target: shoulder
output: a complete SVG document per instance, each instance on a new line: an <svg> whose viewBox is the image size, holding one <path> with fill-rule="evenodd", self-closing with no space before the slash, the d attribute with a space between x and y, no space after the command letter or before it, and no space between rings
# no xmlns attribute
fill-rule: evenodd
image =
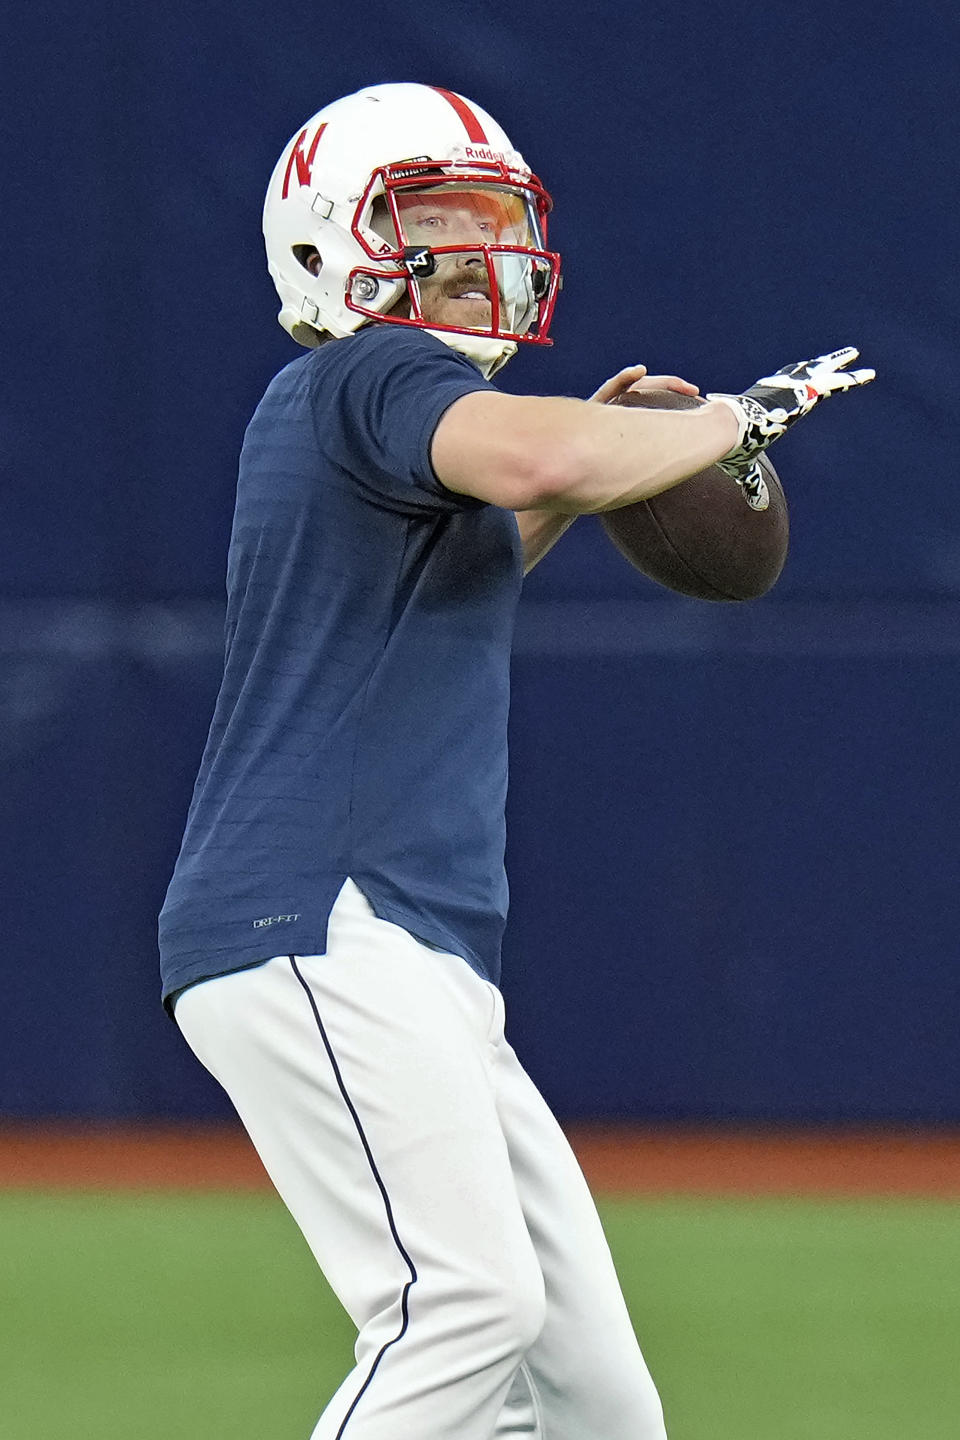
<svg viewBox="0 0 960 1440"><path fill-rule="evenodd" d="M275 375L266 388L261 405L270 408L272 403L288 404L295 401L326 405L338 398L372 392L383 394L384 387L406 389L413 384L426 389L432 386L468 391L496 389L469 359L459 354L430 333L410 327L374 323L353 335L330 341L293 359Z"/></svg>
<svg viewBox="0 0 960 1440"><path fill-rule="evenodd" d="M316 352L311 351L296 357L280 369L268 383L257 410L268 409L275 404L288 402L298 394L306 395L309 391L311 363Z"/></svg>

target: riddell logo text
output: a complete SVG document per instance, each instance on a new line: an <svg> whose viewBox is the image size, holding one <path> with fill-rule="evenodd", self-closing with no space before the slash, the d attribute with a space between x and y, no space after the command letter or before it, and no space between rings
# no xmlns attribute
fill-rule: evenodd
<svg viewBox="0 0 960 1440"><path fill-rule="evenodd" d="M489 147L480 147L468 145L463 148L463 153L467 159L488 162L508 163L507 156L500 152L496 152Z"/></svg>

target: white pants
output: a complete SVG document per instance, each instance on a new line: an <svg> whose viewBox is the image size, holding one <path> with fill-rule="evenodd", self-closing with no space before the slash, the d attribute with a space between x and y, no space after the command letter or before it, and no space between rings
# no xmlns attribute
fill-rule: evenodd
<svg viewBox="0 0 960 1440"><path fill-rule="evenodd" d="M504 1037L502 996L456 956L440 953L375 915L359 889L348 880L331 915L326 955L281 958L193 986L178 1000L175 1017L191 1048L229 1094L273 1182L358 1331L355 1365L319 1419L312 1440L477 1440L539 1433L546 1440L665 1440L660 1403L636 1342L593 1201L566 1138Z"/></svg>

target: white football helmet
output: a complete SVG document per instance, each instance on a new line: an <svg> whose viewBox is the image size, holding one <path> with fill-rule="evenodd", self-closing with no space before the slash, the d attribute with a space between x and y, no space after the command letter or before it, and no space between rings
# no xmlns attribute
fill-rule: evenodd
<svg viewBox="0 0 960 1440"><path fill-rule="evenodd" d="M453 92L419 83L375 85L336 101L319 111L288 143L271 177L264 204L263 225L269 270L281 300L279 322L301 346L313 347L330 338L341 338L374 321L424 328L473 361L488 378L514 354L519 342L549 344L548 332L560 281L560 256L546 249L546 219L552 200L497 123L482 109ZM465 301L463 322L451 304L443 309L444 323L424 319L420 284L437 275L447 297ZM461 297L443 278L457 262L446 258L470 256L475 288ZM462 227L444 235L444 225L455 214ZM315 249L320 271L314 275L305 263ZM464 214L470 230L467 244L462 228Z"/></svg>

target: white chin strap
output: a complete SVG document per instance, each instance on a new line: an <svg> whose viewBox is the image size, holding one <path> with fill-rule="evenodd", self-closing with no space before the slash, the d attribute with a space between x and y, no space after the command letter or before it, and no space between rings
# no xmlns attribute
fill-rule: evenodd
<svg viewBox="0 0 960 1440"><path fill-rule="evenodd" d="M486 379L490 379L518 350L515 342L484 336L473 336L445 331L429 330L427 332L474 363Z"/></svg>

